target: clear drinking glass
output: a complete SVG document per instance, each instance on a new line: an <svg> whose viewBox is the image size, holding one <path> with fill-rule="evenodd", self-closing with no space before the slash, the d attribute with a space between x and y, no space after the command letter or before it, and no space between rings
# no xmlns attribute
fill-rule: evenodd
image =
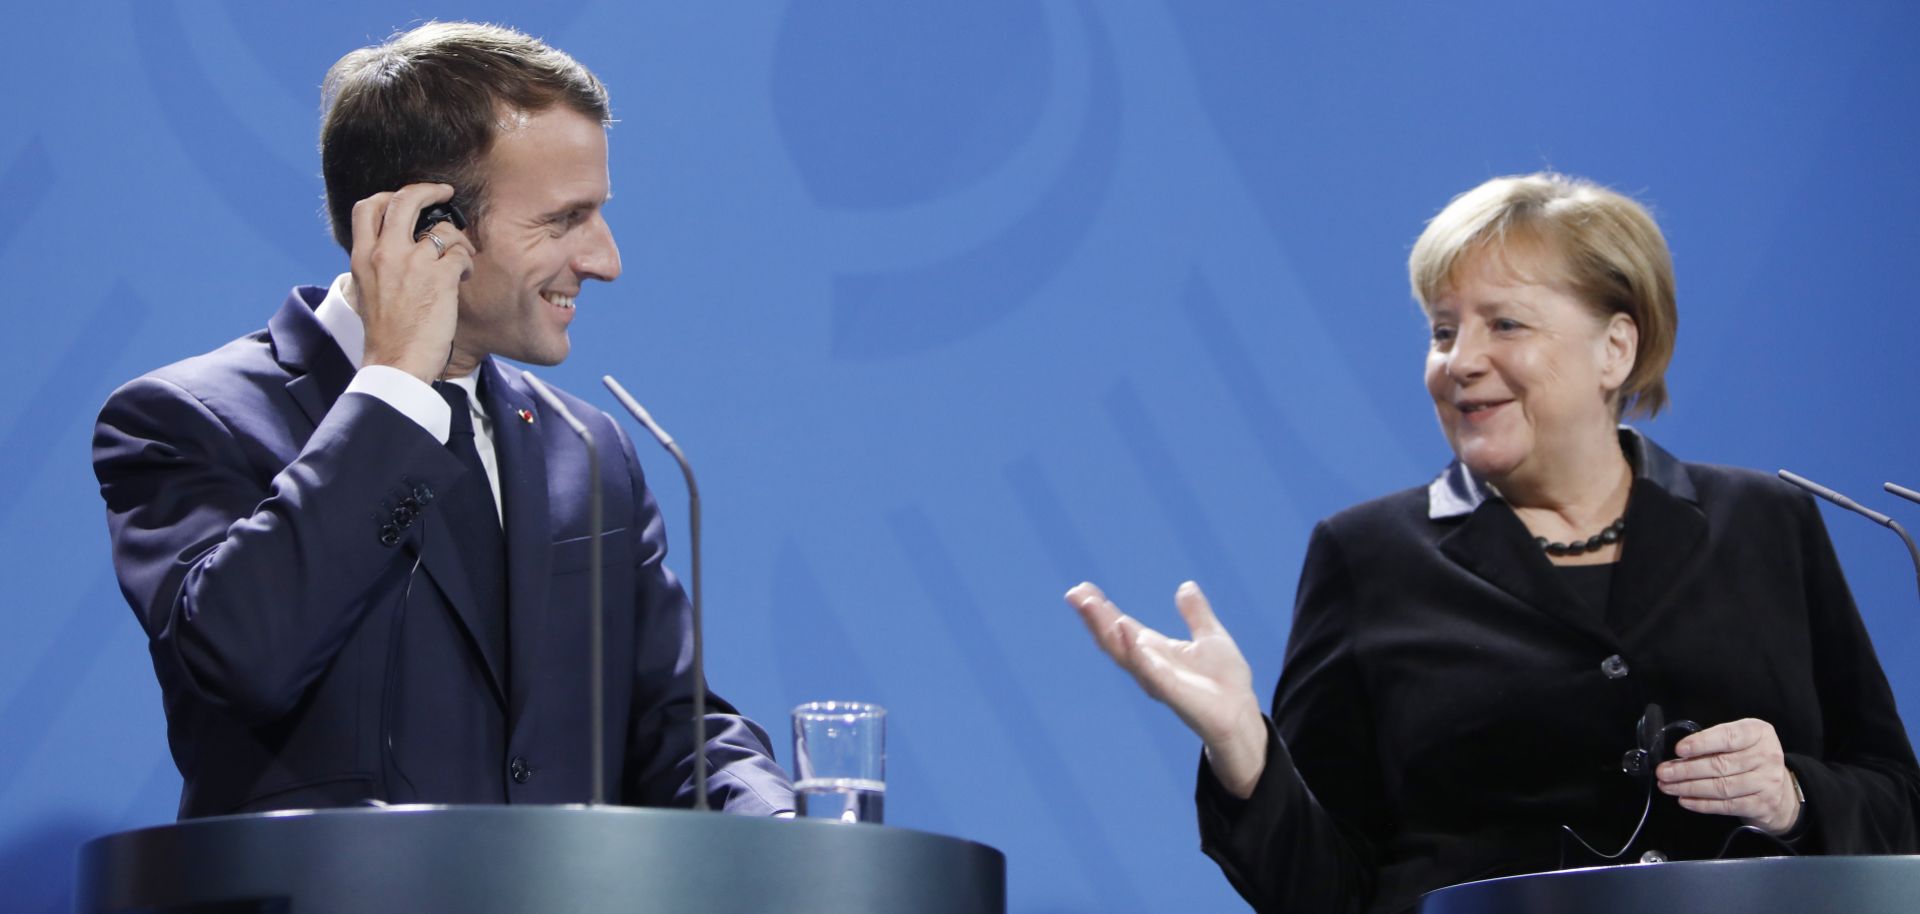
<svg viewBox="0 0 1920 914"><path fill-rule="evenodd" d="M829 701L805 703L795 708L792 715L798 816L878 824L883 821L885 787L885 708L871 703Z"/></svg>

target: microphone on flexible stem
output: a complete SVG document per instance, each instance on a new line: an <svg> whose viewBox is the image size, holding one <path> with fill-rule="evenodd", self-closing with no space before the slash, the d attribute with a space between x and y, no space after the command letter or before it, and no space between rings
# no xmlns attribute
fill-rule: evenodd
<svg viewBox="0 0 1920 914"><path fill-rule="evenodd" d="M1886 514L1864 507L1845 495L1784 469L1779 469L1778 474L1782 479L1838 506L1861 515L1896 532L1902 539L1908 549L1916 570L1916 583L1920 587L1920 547L1916 547L1915 541L1901 525ZM1920 494L1897 491L1893 484L1887 483L1888 490L1919 501L1915 496Z"/></svg>
<svg viewBox="0 0 1920 914"><path fill-rule="evenodd" d="M1882 485L1887 492L1920 504L1920 492L1891 482L1887 482Z"/></svg>
<svg viewBox="0 0 1920 914"><path fill-rule="evenodd" d="M704 810L709 808L707 792L708 764L706 753L706 721L707 687L704 675L703 644L701 533L701 514L699 494L693 471L683 452L673 439L612 375L604 375L603 383L620 403L674 458L682 472L688 493L691 560L691 603L695 797L693 809Z"/></svg>
<svg viewBox="0 0 1920 914"><path fill-rule="evenodd" d="M605 801L604 740L604 691L603 578L602 557L603 509L598 451L592 434L548 387L530 372L521 372L537 395L583 442L587 450L590 481L589 506L589 561L592 571L589 576L590 726L591 805L603 805Z"/></svg>

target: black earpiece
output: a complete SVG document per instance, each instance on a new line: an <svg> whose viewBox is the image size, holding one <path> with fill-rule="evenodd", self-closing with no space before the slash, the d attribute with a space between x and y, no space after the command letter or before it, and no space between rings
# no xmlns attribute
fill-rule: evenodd
<svg viewBox="0 0 1920 914"><path fill-rule="evenodd" d="M448 202L444 202L429 206L422 211L416 225L414 235L417 238L427 233L436 225L443 222L450 222L456 229L464 231L469 224L464 214L459 208Z"/></svg>

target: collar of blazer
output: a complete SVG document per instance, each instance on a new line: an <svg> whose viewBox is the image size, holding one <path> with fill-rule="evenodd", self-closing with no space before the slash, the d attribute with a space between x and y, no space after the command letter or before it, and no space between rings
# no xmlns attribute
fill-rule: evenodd
<svg viewBox="0 0 1920 914"><path fill-rule="evenodd" d="M1643 627L1657 624L1670 607L1674 584L1697 569L1707 537L1707 521L1686 465L1633 429L1620 428L1621 443L1636 471L1626 516L1630 547L1624 550L1614 578L1605 620L1594 618L1549 563L1517 516L1483 483L1455 461L1429 486L1429 518L1452 527L1437 542L1444 555L1528 605L1536 607L1618 650L1622 638ZM1479 510L1499 505L1501 510Z"/></svg>
<svg viewBox="0 0 1920 914"><path fill-rule="evenodd" d="M1686 502L1698 504L1698 496L1682 462L1633 428L1621 424L1618 431L1622 448L1634 469L1636 482L1649 483ZM1486 500L1498 496L1487 484L1474 475L1456 458L1428 486L1428 517L1436 521L1470 515Z"/></svg>
<svg viewBox="0 0 1920 914"><path fill-rule="evenodd" d="M286 388L312 424L316 427L352 380L355 372L353 364L315 316L314 310L324 298L327 289L315 286L302 286L294 288L284 303L268 321L268 340L276 360L290 375Z"/></svg>

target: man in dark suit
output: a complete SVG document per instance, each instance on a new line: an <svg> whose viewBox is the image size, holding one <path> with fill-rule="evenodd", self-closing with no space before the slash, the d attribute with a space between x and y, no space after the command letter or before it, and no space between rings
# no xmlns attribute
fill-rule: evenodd
<svg viewBox="0 0 1920 914"><path fill-rule="evenodd" d="M146 629L165 701L172 752L184 779L181 817L367 803L559 803L590 797L587 598L590 581L586 448L532 393L523 374L495 357L549 366L562 361L583 282L617 278L621 259L600 208L608 197L605 88L569 56L508 28L436 22L345 56L328 74L321 151L334 233L352 265L327 288L297 287L263 330L126 384L103 407L93 446L122 589ZM664 563L664 528L629 441L610 417L563 393L570 410L594 429L605 501L605 764L614 803L682 806L692 801L690 633L686 597ZM791 811L793 794L760 728L719 700L709 721L710 802L728 811L767 815ZM446 202L463 216L420 227L422 212Z"/></svg>

